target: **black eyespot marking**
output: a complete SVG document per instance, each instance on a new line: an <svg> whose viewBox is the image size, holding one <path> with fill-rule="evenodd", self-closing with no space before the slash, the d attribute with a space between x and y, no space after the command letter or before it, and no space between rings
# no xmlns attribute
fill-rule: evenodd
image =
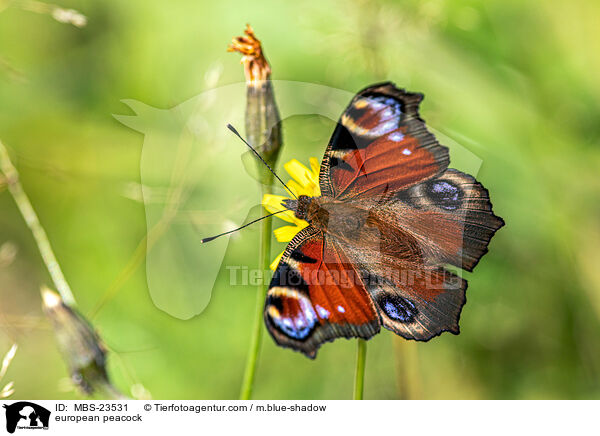
<svg viewBox="0 0 600 436"><path fill-rule="evenodd" d="M301 341L305 340L310 336L316 325L316 322L308 325L301 324L300 326L296 326L293 321L289 318L285 318L281 319L272 317L270 314L266 314L271 324L279 331L290 338Z"/></svg>
<svg viewBox="0 0 600 436"><path fill-rule="evenodd" d="M353 136L347 128L341 124L338 124L335 129L332 137L330 141L331 145L331 150L335 151L344 150L342 151L351 150L349 151L355 150L366 147L371 140L369 138L363 139L359 136Z"/></svg>
<svg viewBox="0 0 600 436"><path fill-rule="evenodd" d="M353 167L345 161L341 159L334 157L330 157L329 162L331 168L341 169L347 171L353 171Z"/></svg>
<svg viewBox="0 0 600 436"><path fill-rule="evenodd" d="M352 119L353 120L358 120L368 112L370 108L367 106L360 108L355 107L357 106L351 105L349 109L346 111L346 115Z"/></svg>
<svg viewBox="0 0 600 436"><path fill-rule="evenodd" d="M281 297L268 294L267 297L266 302L266 306L272 306L276 308L278 312L282 312L283 310L283 303Z"/></svg>
<svg viewBox="0 0 600 436"><path fill-rule="evenodd" d="M377 300L380 307L390 319L404 323L408 323L413 322L418 312L418 311L414 303L409 300L394 294L385 294Z"/></svg>
<svg viewBox="0 0 600 436"><path fill-rule="evenodd" d="M286 262L281 262L278 267L272 279L269 287L289 287L301 291L308 293L308 285L302 277L299 272L292 268Z"/></svg>
<svg viewBox="0 0 600 436"><path fill-rule="evenodd" d="M446 210L455 210L461 206L463 197L463 192L460 188L449 182L444 180L435 180L427 182L426 189L427 195L434 204Z"/></svg>
<svg viewBox="0 0 600 436"><path fill-rule="evenodd" d="M275 295L269 294L266 301L265 310L265 314L266 322L280 332L289 338L296 340L303 341L309 337L319 324L318 318L309 300L305 296L291 295Z"/></svg>
<svg viewBox="0 0 600 436"><path fill-rule="evenodd" d="M302 253L299 249L295 249L297 250L292 251L290 255L290 258L295 261L302 263L310 263L312 264L317 262L317 259L315 259Z"/></svg>
<svg viewBox="0 0 600 436"><path fill-rule="evenodd" d="M339 123L334 132L332 139L332 150L354 150L358 149L356 142L354 138L351 134L347 128L340 124Z"/></svg>

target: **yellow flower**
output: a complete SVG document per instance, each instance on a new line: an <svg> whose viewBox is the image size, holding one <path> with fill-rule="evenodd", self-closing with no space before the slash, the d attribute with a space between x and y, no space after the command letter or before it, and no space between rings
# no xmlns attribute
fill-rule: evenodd
<svg viewBox="0 0 600 436"><path fill-rule="evenodd" d="M294 194L298 197L302 195L313 197L321 195L319 184L319 174L320 166L318 160L314 157L310 159L310 169L305 166L297 160L293 159L284 165L285 170L289 173L292 179L287 182L287 185ZM288 211L275 215L278 217L292 224L280 227L274 230L274 235L279 242L290 242L299 231L308 226L307 222L296 217L293 211ZM289 197L277 195L265 194L262 200L262 205L268 212L272 213L282 211L286 209L281 203ZM271 270L275 270L284 252L281 252L270 265Z"/></svg>

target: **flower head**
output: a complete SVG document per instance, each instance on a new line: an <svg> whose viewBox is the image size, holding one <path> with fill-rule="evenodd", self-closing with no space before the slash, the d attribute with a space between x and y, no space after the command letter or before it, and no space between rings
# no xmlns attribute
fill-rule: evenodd
<svg viewBox="0 0 600 436"><path fill-rule="evenodd" d="M256 36L251 26L248 23L245 32L245 36L234 37L231 43L228 47L228 51L233 52L240 52L243 56L240 62L244 65L244 69L247 82L253 86L257 87L263 82L269 79L271 73L271 69L265 57L260 41Z"/></svg>
<svg viewBox="0 0 600 436"><path fill-rule="evenodd" d="M317 159L313 157L310 160L310 168L308 168L294 158L284 165L285 170L289 173L292 179L287 182L287 186L297 197L302 195L313 197L321 195L319 184L319 171L320 167ZM308 226L308 222L296 217L293 211L288 211L280 213L276 216L291 224L280 227L274 230L274 235L279 242L290 242L299 231ZM268 212L272 213L287 210L282 201L289 199L288 197L270 194L264 194L262 201L262 205ZM282 256L283 252L278 255L270 266L271 270L275 270Z"/></svg>

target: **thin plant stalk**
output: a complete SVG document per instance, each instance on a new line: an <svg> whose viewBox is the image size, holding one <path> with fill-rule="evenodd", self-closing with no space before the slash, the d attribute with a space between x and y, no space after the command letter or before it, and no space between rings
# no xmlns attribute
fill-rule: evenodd
<svg viewBox="0 0 600 436"><path fill-rule="evenodd" d="M354 387L353 400L362 400L364 391L364 383L366 360L367 345L366 340L358 338L357 343L357 352L356 365Z"/></svg>
<svg viewBox="0 0 600 436"><path fill-rule="evenodd" d="M65 304L71 306L75 306L75 300L72 292L65 278L58 262L55 256L45 231L39 221L38 217L33 208L30 201L23 188L20 182L18 173L11 161L7 149L0 140L0 170L5 176L8 189L32 234L40 252L42 258L48 270L52 280L61 297Z"/></svg>
<svg viewBox="0 0 600 436"><path fill-rule="evenodd" d="M395 364L398 398L402 400L413 400L421 398L421 378L418 360L418 344L413 341L408 341L403 338L398 336L393 336L393 344Z"/></svg>
<svg viewBox="0 0 600 436"><path fill-rule="evenodd" d="M240 399L250 399L252 394L259 353L263 334L263 314L264 304L268 287L266 280L263 278L256 295L256 301L255 316L250 347L247 359L240 395ZM260 235L261 240L259 258L259 265L263 273L269 270L270 261L272 222L272 218L270 217L263 220L261 224ZM264 185L262 191L263 194L270 194L272 190L270 186Z"/></svg>
<svg viewBox="0 0 600 436"><path fill-rule="evenodd" d="M245 31L245 36L233 38L228 50L241 53L246 82L246 102L245 125L248 142L254 146L265 161L271 168L275 167L282 143L279 113L275 101L274 91L270 81L271 69L266 59L260 42L256 37L252 28L248 25ZM240 393L240 399L250 399L252 395L257 365L263 334L263 313L264 303L268 287L265 274L269 270L271 245L272 218L265 218L261 224L261 238L259 256L259 263L263 276L257 289L256 300L255 317L252 328L252 333L244 375ZM261 185L261 199L266 194L272 194L273 175L264 167L262 163L257 161L259 178Z"/></svg>

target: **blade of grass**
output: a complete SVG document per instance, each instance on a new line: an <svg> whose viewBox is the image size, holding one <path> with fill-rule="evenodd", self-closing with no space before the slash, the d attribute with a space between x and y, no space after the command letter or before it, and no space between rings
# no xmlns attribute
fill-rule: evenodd
<svg viewBox="0 0 600 436"><path fill-rule="evenodd" d="M32 206L30 201L23 188L20 182L19 175L10 158L7 149L0 140L0 170L5 176L8 189L32 234L40 252L42 258L48 270L52 280L62 299L66 304L71 306L75 305L75 300L72 292L65 278L53 251L45 231L41 225L37 215Z"/></svg>

